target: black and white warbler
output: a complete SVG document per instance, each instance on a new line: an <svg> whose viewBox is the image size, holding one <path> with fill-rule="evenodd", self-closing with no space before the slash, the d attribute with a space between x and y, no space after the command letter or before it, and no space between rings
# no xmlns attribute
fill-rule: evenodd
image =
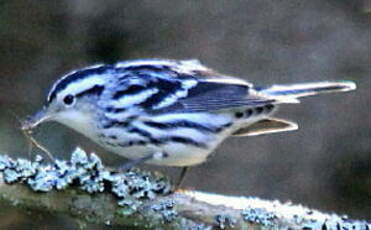
<svg viewBox="0 0 371 230"><path fill-rule="evenodd" d="M107 150L133 160L133 164L143 162L151 164L171 166L191 166L204 162L220 143L230 136L250 136L298 129L297 125L290 121L276 118L272 116L279 104L298 103L298 98L323 93L355 90L356 86L353 82L344 81L281 85L275 85L263 88L254 86L246 81L218 73L204 66L198 60L178 60L147 59L91 66L68 73L56 82L51 89L44 108L24 123L22 128L27 131L46 121L57 121L81 133L99 144Z"/></svg>

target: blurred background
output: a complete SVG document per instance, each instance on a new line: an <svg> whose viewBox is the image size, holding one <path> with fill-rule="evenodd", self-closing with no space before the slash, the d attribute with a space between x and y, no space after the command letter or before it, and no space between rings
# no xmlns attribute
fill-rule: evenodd
<svg viewBox="0 0 371 230"><path fill-rule="evenodd" d="M139 58L151 58L200 59L204 64L224 73L244 78L258 85L343 79L354 80L358 86L357 92L327 95L304 99L302 105L285 105L277 115L299 122L300 131L248 138L229 138L217 151L216 155L208 162L192 169L186 179L184 187L205 191L233 195L255 196L271 200L290 201L328 212L345 213L353 218L371 220L371 90L371 0L315 0L307 1L287 0L277 1L269 0L225 1L216 0L194 1L171 0L165 1L82 0L40 1L13 0L0 2L0 153L27 158L27 142L19 129L19 122L9 111L13 111L23 118L41 108L52 83L67 71L93 64ZM109 166L124 163L125 159L114 156L78 134L58 124L50 123L40 127L34 136L60 158L68 158L72 150L78 145L89 151L96 151ZM79 226L72 220L62 216L41 217L7 207L0 207L0 217L1 229L58 229L74 229ZM180 169L144 166L144 168L162 171L175 179L179 176ZM106 229L106 226L89 226L89 229Z"/></svg>

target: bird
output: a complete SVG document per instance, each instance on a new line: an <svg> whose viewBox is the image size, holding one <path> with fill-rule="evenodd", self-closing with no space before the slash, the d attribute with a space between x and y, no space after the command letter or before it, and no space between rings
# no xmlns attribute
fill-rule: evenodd
<svg viewBox="0 0 371 230"><path fill-rule="evenodd" d="M323 93L344 92L357 89L353 81L326 81L310 83L282 84L275 84L266 87L256 86L246 80L220 73L202 64L197 60L147 59L120 61L112 64L99 64L75 70L64 75L53 84L42 109L25 120L22 125L22 130L30 130L48 121L55 121L75 130L98 144L108 151L130 159L122 168L128 169L140 163L145 163L154 165L183 167L180 181L182 181L189 167L200 164L208 160L217 147L230 136L252 136L296 130L299 126L294 122L273 116L281 104L295 104L300 102L299 98Z"/></svg>

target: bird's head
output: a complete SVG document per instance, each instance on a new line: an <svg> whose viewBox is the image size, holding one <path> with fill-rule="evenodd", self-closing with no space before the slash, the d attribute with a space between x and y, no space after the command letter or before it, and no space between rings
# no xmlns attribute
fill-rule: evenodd
<svg viewBox="0 0 371 230"><path fill-rule="evenodd" d="M22 130L29 130L47 121L56 121L76 130L83 133L85 129L90 129L95 115L96 115L99 98L105 89L105 83L107 79L105 76L107 71L109 71L109 66L105 65L97 65L69 73L54 83L49 93L44 107L39 111L24 121L22 125Z"/></svg>

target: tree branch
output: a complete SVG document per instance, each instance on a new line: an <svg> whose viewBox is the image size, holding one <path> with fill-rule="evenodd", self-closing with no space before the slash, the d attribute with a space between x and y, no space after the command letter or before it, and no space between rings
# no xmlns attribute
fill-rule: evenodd
<svg viewBox="0 0 371 230"><path fill-rule="evenodd" d="M139 228L158 229L243 229L326 229L343 230L348 229L371 230L371 224L365 221L353 220L333 214L327 214L298 205L284 204L277 201L266 201L258 198L234 197L186 190L171 192L171 187L167 179L159 175L152 175L146 172L134 171L123 173L116 173L104 167L98 157L92 153L89 157L83 150L78 149L73 153L70 161L58 161L53 165L45 164L39 156L34 162L21 159L14 160L5 156L0 156L0 201L22 209L30 209L45 212L62 213L83 222L116 226L134 226Z"/></svg>

